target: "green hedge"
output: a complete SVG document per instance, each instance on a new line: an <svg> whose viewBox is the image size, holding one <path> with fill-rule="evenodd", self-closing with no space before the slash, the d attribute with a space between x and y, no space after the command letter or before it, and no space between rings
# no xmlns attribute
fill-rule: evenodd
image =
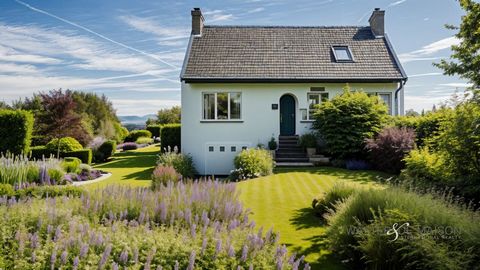
<svg viewBox="0 0 480 270"><path fill-rule="evenodd" d="M150 131L153 137L160 137L161 131L161 125L151 125L147 126L146 130Z"/></svg>
<svg viewBox="0 0 480 270"><path fill-rule="evenodd" d="M94 151L94 158L95 162L101 162L105 161L111 157L115 153L117 144L116 145L116 141L112 140L108 140L103 143L98 149Z"/></svg>
<svg viewBox="0 0 480 270"><path fill-rule="evenodd" d="M16 154L28 153L30 148L33 126L34 119L32 113L27 111L19 110L0 110L0 152L4 153L8 152Z"/></svg>
<svg viewBox="0 0 480 270"><path fill-rule="evenodd" d="M75 157L80 159L84 164L88 164L90 165L92 161L92 155L93 157L92 150L90 149L82 149L84 150L79 150L75 151L60 153L60 157L64 158L67 157Z"/></svg>
<svg viewBox="0 0 480 270"><path fill-rule="evenodd" d="M161 129L161 148L163 152L169 147L173 149L177 145L179 152L181 148L181 125L179 124L166 124L168 125L163 125Z"/></svg>
<svg viewBox="0 0 480 270"><path fill-rule="evenodd" d="M30 152L30 156L29 154L30 159L38 160L42 160L44 158L49 158L54 153L50 150L46 148L48 147L44 146L33 146L35 147L31 147Z"/></svg>
<svg viewBox="0 0 480 270"><path fill-rule="evenodd" d="M142 137L146 137L150 138L152 137L152 133L150 131L146 130L133 130L126 136L125 141L126 142L135 142L138 138Z"/></svg>

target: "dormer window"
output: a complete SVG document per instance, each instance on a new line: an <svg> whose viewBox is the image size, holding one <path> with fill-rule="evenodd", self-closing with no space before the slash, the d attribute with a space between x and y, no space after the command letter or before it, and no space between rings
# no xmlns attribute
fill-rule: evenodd
<svg viewBox="0 0 480 270"><path fill-rule="evenodd" d="M348 46L333 46L332 49L336 62L353 62L353 57L351 52Z"/></svg>

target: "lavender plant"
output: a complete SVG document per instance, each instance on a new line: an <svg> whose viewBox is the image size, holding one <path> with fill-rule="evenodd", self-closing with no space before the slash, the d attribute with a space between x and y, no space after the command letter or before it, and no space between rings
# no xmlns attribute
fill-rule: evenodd
<svg viewBox="0 0 480 270"><path fill-rule="evenodd" d="M285 247L278 244L278 235L270 231L264 234L262 230L257 231L253 222L248 219L248 211L244 209L240 202L234 185L212 181L195 181L187 183L170 183L165 188L154 191L147 188L138 189L116 186L111 186L77 198L69 197L21 200L0 198L0 225L2 232L0 239L0 268L9 269L16 267L22 269L55 269L59 268L72 269L132 269L298 269L304 259L289 255Z"/></svg>

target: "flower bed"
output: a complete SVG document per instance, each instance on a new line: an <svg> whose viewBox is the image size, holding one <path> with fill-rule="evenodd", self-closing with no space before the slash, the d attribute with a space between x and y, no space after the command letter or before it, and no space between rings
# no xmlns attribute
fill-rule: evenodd
<svg viewBox="0 0 480 270"><path fill-rule="evenodd" d="M83 195L79 198L65 197L58 199L32 199L15 201L0 198L0 226L4 237L0 237L0 268L7 269L14 267L25 269L37 268L94 269L185 269L298 269L304 259L289 255L285 247L277 243L278 235L270 231L266 232L254 230L255 224L248 219L248 213L239 201L234 184L223 183L211 181L169 183L165 188L154 191L146 188L136 189L128 187L112 186Z"/></svg>

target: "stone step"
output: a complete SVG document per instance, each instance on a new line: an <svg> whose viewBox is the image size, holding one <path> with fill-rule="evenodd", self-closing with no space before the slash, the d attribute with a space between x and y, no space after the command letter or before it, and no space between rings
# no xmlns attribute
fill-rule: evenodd
<svg viewBox="0 0 480 270"><path fill-rule="evenodd" d="M299 137L298 135L286 136L281 136L283 135L279 136L279 140L286 139L298 139Z"/></svg>
<svg viewBox="0 0 480 270"><path fill-rule="evenodd" d="M309 162L277 162L276 165L276 167L310 167L314 166L314 164Z"/></svg>
<svg viewBox="0 0 480 270"><path fill-rule="evenodd" d="M305 157L277 157L275 158L276 162L309 162L309 158Z"/></svg>
<svg viewBox="0 0 480 270"><path fill-rule="evenodd" d="M277 151L278 152L303 152L301 153L305 152L303 148L299 147L287 147L283 146L285 147L279 147Z"/></svg>
<svg viewBox="0 0 480 270"><path fill-rule="evenodd" d="M290 158L288 157L295 158L305 158L307 157L305 153L301 153L283 152L277 152L276 154L276 158Z"/></svg>
<svg viewBox="0 0 480 270"><path fill-rule="evenodd" d="M287 142L279 142L279 145L282 146L299 146L299 143L295 141L289 141Z"/></svg>

